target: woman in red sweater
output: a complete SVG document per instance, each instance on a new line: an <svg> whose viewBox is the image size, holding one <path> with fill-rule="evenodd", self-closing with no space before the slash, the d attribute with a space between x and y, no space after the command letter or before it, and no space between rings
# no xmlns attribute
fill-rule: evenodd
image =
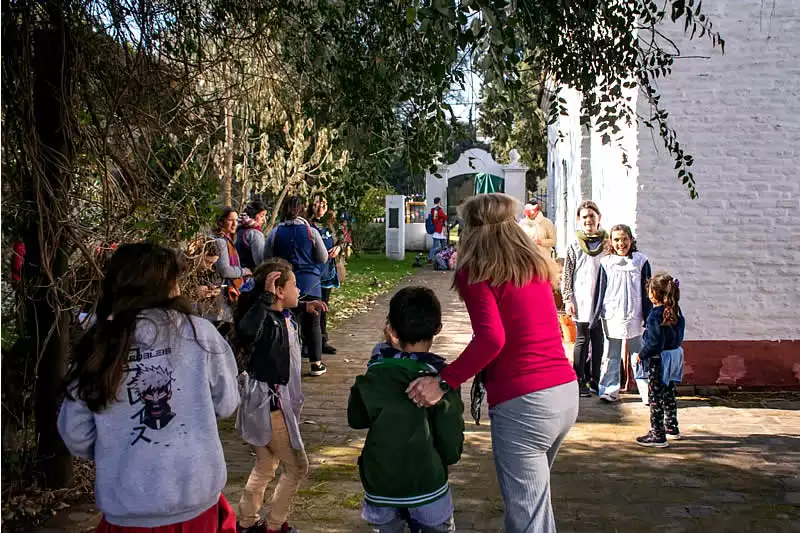
<svg viewBox="0 0 800 533"><path fill-rule="evenodd" d="M458 387L474 376L479 376L485 387L488 398L493 450L499 484L504 500L506 533L550 533L556 530L550 495L550 470L562 441L575 422L578 411L578 389L576 376L565 354L552 289L553 268L550 261L539 253L526 234L516 223L516 200L504 194L495 193L476 196L466 201L461 209L464 228L461 236L454 285L469 312L474 337L460 356L442 371L439 377L418 378L409 388L409 397L423 408L436 404L448 389Z"/></svg>

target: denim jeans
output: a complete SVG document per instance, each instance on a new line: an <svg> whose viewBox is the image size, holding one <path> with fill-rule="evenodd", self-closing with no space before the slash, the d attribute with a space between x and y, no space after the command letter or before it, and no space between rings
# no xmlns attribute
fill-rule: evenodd
<svg viewBox="0 0 800 533"><path fill-rule="evenodd" d="M606 396L615 399L618 397L621 386L621 370L622 357L630 358L632 354L637 353L641 350L642 339L641 335L633 338L627 339L627 349L625 354L622 354L623 339L606 338L603 355L600 380L598 393L601 397Z"/></svg>
<svg viewBox="0 0 800 533"><path fill-rule="evenodd" d="M432 238L433 243L429 252L429 258L428 256L429 261L433 261L436 254L445 249L447 241L444 239Z"/></svg>

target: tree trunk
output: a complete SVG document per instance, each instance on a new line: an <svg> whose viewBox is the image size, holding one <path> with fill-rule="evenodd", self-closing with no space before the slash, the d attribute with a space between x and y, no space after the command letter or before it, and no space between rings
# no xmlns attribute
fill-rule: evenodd
<svg viewBox="0 0 800 533"><path fill-rule="evenodd" d="M35 412L40 470L48 487L64 487L72 482L72 459L57 430L56 422L64 375L69 356L69 315L59 303L57 286L68 268L68 242L58 218L69 212L70 201L68 195L71 183L73 154L70 132L74 57L70 41L68 4L57 1L45 2L42 25L34 34L33 67L33 128L37 142L29 155L38 167L32 180L25 184L24 199L33 211L23 236L27 252L24 277L27 287L25 334L30 345L28 355L39 358L35 391Z"/></svg>
<svg viewBox="0 0 800 533"><path fill-rule="evenodd" d="M287 195L289 189L288 184L281 192L274 205L273 212L271 216L268 224L264 231L265 235L269 235L277 220L283 202Z"/></svg>
<svg viewBox="0 0 800 533"><path fill-rule="evenodd" d="M223 179L223 203L227 206L232 206L232 186L233 164L234 141L233 122L233 103L229 84L226 89L225 128L225 163Z"/></svg>

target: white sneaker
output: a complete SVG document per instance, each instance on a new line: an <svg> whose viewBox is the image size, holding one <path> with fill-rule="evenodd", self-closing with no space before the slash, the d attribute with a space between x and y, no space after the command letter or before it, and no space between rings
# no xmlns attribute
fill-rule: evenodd
<svg viewBox="0 0 800 533"><path fill-rule="evenodd" d="M604 394L598 397L600 398L600 399L606 402L612 403L618 401L618 395L616 394Z"/></svg>

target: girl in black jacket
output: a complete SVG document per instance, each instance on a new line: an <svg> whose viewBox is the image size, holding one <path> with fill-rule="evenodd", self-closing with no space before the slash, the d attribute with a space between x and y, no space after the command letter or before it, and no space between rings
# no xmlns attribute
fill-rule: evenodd
<svg viewBox="0 0 800 533"><path fill-rule="evenodd" d="M262 533L290 533L296 531L287 521L298 486L307 473L308 463L299 427L299 420L304 398L301 388L301 356L297 322L290 310L302 305L303 312L318 313L325 308L325 304L319 301L299 303L299 292L291 264L281 259L272 259L259 266L254 274L255 285L253 291L242 296L235 319L237 339L243 344L249 356L243 373L240 379L241 397L236 426L244 440L255 448L256 462L240 499L238 516L240 530ZM272 480L279 463L282 468L281 479L272 498L272 504L265 523L258 520L266 488Z"/></svg>

